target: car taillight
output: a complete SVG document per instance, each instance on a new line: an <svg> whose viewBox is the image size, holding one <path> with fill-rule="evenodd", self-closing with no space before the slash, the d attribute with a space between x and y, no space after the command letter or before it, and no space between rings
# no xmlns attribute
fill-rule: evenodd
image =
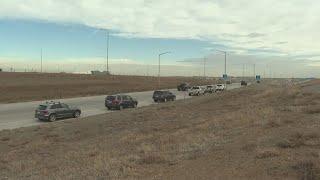
<svg viewBox="0 0 320 180"><path fill-rule="evenodd" d="M43 111L42 110L43 114L48 114L48 111Z"/></svg>

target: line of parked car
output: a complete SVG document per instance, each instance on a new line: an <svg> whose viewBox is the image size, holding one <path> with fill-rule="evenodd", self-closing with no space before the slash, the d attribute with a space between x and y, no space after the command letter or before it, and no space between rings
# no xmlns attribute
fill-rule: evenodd
<svg viewBox="0 0 320 180"><path fill-rule="evenodd" d="M35 112L35 118L41 120L45 120L53 122L59 119L70 118L79 118L82 112L80 108L70 106L64 103L52 101L48 101L39 105ZM105 107L109 110L122 110L128 108L137 108L139 102L134 98L128 95L110 95L105 98L105 103L104 101ZM224 84L213 85L201 86L195 86L191 87L188 83L183 83L177 87L178 91L183 91L188 92L189 96L197 96L214 93L220 91L224 91L226 87ZM176 99L176 95L169 91L165 90L158 90L154 92L152 98L154 102L158 103L162 102L175 101Z"/></svg>

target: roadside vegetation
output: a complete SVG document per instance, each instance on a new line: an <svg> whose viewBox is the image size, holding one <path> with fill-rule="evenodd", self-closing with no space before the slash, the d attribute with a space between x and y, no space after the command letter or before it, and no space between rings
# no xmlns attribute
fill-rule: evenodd
<svg viewBox="0 0 320 180"><path fill-rule="evenodd" d="M7 103L27 101L40 100L57 99L75 97L79 97L110 94L145 91L157 89L158 87L158 81L157 77L145 76L131 76L109 75L111 76L99 75L93 76L93 75L57 73L56 74L44 73L14 73L0 72L0 103ZM172 88L176 88L179 83L188 82L193 85L204 85L214 83L216 80L203 80L203 78L189 77L161 77L161 89Z"/></svg>
<svg viewBox="0 0 320 180"><path fill-rule="evenodd" d="M271 85L262 84L201 97L136 109L131 109L116 113L100 115L79 120L69 120L32 127L0 131L0 170L1 178L8 179L183 179L241 179L284 179L311 180L320 179L320 118L320 93L308 90L316 84L310 83L303 86L287 84L279 85L275 84Z"/></svg>

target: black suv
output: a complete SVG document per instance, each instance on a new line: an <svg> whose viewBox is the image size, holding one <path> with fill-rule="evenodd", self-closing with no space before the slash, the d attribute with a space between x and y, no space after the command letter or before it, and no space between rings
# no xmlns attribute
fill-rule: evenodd
<svg viewBox="0 0 320 180"><path fill-rule="evenodd" d="M178 84L177 89L179 91L187 91L192 87L187 83L183 83L179 85Z"/></svg>
<svg viewBox="0 0 320 180"><path fill-rule="evenodd" d="M138 101L134 99L130 96L126 95L110 95L112 96L107 96L105 99L105 107L109 108L108 109L108 110L115 109L121 110L125 108L136 108L138 104Z"/></svg>
<svg viewBox="0 0 320 180"><path fill-rule="evenodd" d="M35 118L37 118L40 120L48 120L52 122L58 120L56 119L69 118L76 118L80 117L81 113L81 110L78 108L74 107L70 107L66 104L58 102L56 102L50 101L52 102L47 102L43 104L40 104L36 110L35 111Z"/></svg>
<svg viewBox="0 0 320 180"><path fill-rule="evenodd" d="M176 95L175 95L169 91L154 91L153 96L154 103L155 102L163 102L172 101L176 100Z"/></svg>
<svg viewBox="0 0 320 180"><path fill-rule="evenodd" d="M241 81L241 86L247 86L247 82L245 81Z"/></svg>

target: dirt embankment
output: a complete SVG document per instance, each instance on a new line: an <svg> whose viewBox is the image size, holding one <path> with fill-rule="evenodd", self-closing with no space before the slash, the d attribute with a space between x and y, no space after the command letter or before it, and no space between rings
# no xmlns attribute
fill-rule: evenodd
<svg viewBox="0 0 320 180"><path fill-rule="evenodd" d="M46 73L42 74L38 73L8 73L2 72L0 75L0 103L16 102L38 100L43 100L64 98L75 97L110 94L117 93L136 92L158 89L158 79L155 77L131 76L95 76L89 75L67 74L52 74ZM216 81L205 80L197 78L177 77L161 77L161 88L176 88L179 83L188 82L194 85L212 84Z"/></svg>
<svg viewBox="0 0 320 180"><path fill-rule="evenodd" d="M15 179L163 179L296 179L312 180L320 178L320 118L320 95L308 92L303 88L295 86L270 86L258 85L219 94L170 103L87 118L47 124L40 126L0 132L0 173L2 178Z"/></svg>

